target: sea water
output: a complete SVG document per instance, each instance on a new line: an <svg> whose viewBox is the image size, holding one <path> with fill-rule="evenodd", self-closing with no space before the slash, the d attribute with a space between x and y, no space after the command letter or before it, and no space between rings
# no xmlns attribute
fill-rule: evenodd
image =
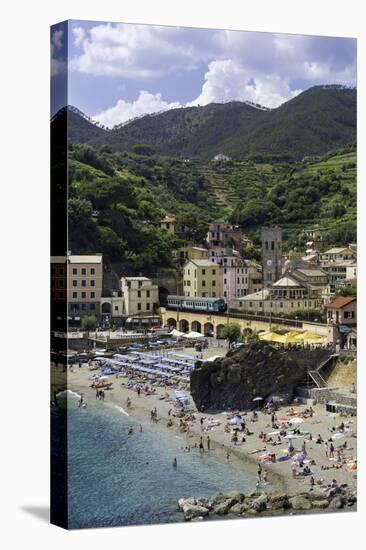
<svg viewBox="0 0 366 550"><path fill-rule="evenodd" d="M254 472L248 473L244 463L231 455L227 461L225 455L215 450L201 454L195 449L185 453L186 437L157 424L153 424L146 420L140 433L140 423L119 406L100 402L92 403L85 408L79 408L74 400L69 400L68 413L68 515L70 528L85 528L109 526L151 524L183 521L183 515L177 511L178 498L193 496L209 496L219 491L238 490L246 492L255 486ZM57 416L59 412L56 407L53 411L53 426L57 431ZM129 425L133 427L133 435L128 434ZM177 468L173 467L173 458L177 458Z"/></svg>

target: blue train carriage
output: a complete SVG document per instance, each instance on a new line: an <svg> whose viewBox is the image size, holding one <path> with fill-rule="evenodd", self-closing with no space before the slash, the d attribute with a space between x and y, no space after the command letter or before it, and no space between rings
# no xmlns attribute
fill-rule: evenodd
<svg viewBox="0 0 366 550"><path fill-rule="evenodd" d="M168 295L167 300L167 304L168 308L181 311L191 311L214 312L225 312L227 308L227 305L224 299L220 298L192 297Z"/></svg>

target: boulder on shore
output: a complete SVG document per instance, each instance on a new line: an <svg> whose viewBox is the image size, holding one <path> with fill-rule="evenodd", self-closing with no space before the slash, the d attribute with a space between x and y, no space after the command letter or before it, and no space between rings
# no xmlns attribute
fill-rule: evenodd
<svg viewBox="0 0 366 550"><path fill-rule="evenodd" d="M186 504L183 508L183 509L185 520L191 520L196 518L203 517L207 516L209 514L209 510L206 508L202 506L198 505Z"/></svg>
<svg viewBox="0 0 366 550"><path fill-rule="evenodd" d="M305 496L301 495L296 495L292 497L289 500L291 507L295 510L308 510L312 507L310 502Z"/></svg>
<svg viewBox="0 0 366 550"><path fill-rule="evenodd" d="M230 508L230 513L237 515L241 515L245 513L248 509L248 504L244 503L245 502L239 503L239 502Z"/></svg>
<svg viewBox="0 0 366 550"><path fill-rule="evenodd" d="M329 352L325 350L307 350L282 353L273 347L260 341L229 352L226 357L218 358L214 361L209 363L198 363L191 376L190 383L192 398L198 408L224 409L229 407L233 409L245 409L253 406L253 397L258 394L265 399L274 395L285 397L289 400L293 397L293 389L302 382L308 369L313 368L329 356ZM267 376L270 371L272 376Z"/></svg>
<svg viewBox="0 0 366 550"><path fill-rule="evenodd" d="M266 510L267 506L268 498L266 494L261 494L258 498L254 499L251 504L251 508L257 512L261 512Z"/></svg>
<svg viewBox="0 0 366 550"><path fill-rule="evenodd" d="M312 507L318 509L324 509L328 507L329 505L329 503L327 499L324 499L320 500L313 500L311 503Z"/></svg>

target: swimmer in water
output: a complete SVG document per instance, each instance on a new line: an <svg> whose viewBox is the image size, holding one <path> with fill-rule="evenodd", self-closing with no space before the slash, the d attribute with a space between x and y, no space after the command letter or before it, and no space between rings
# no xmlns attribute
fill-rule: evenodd
<svg viewBox="0 0 366 550"><path fill-rule="evenodd" d="M131 435L133 434L133 428L131 425L128 429L128 434Z"/></svg>
<svg viewBox="0 0 366 550"><path fill-rule="evenodd" d="M176 468L177 468L177 460L175 457L173 460L173 467Z"/></svg>

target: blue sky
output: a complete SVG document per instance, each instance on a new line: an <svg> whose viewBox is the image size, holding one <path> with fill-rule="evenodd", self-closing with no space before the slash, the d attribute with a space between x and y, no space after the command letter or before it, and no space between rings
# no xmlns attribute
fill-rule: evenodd
<svg viewBox="0 0 366 550"><path fill-rule="evenodd" d="M135 117L172 108L234 100L255 102L268 107L274 108L312 86L319 84L335 84L356 85L356 40L351 38L326 37L202 29L83 21L70 21L53 27L51 34L53 113L67 101L98 121L110 127ZM64 85L67 70L68 95L67 100Z"/></svg>

